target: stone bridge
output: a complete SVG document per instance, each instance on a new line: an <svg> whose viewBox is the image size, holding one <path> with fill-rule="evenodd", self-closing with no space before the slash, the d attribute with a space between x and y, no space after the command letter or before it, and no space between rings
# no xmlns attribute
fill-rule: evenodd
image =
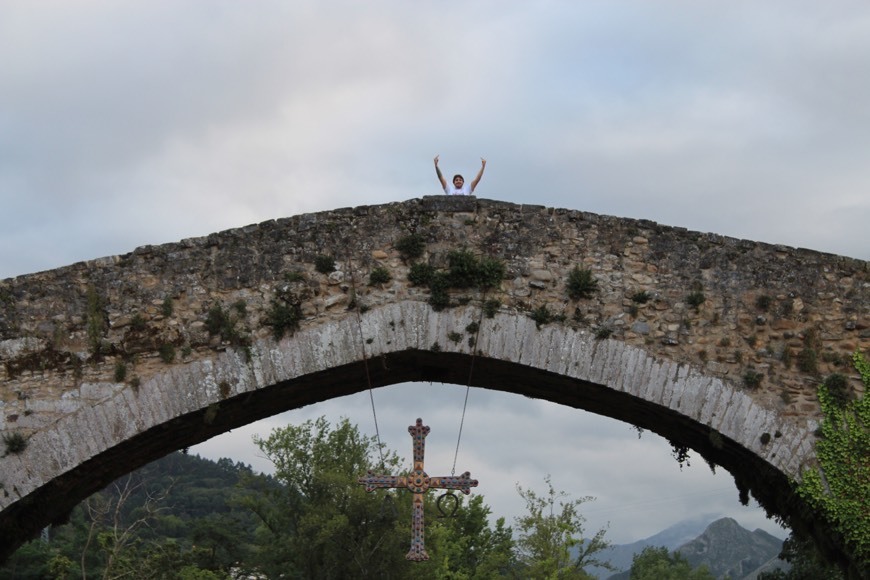
<svg viewBox="0 0 870 580"><path fill-rule="evenodd" d="M374 387L410 381L440 381L517 393L599 413L654 431L682 447L690 447L733 474L739 488L797 529L816 530L819 542L837 553L812 514L801 508L788 483L812 465L819 408L814 391L826 373L848 374L852 390L862 388L847 360L853 351L870 347L868 261L700 233L644 221L472 198L435 196L384 205L350 208L274 220L255 225L0 281L0 436L0 560L47 524L62 521L76 504L111 481L159 457L231 429L286 410Z"/></svg>

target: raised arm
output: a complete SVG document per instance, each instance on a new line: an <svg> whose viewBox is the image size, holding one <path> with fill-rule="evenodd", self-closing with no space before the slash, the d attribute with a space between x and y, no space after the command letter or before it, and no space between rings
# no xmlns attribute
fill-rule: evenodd
<svg viewBox="0 0 870 580"><path fill-rule="evenodd" d="M480 181L484 172L486 164L486 160L483 158L481 158L481 167L479 171L474 179L471 183L471 192L473 192Z"/></svg>
<svg viewBox="0 0 870 580"><path fill-rule="evenodd" d="M441 184L442 190L444 190L447 186L447 184L438 165L439 160L439 156L437 154L434 159L434 163L437 176Z"/></svg>

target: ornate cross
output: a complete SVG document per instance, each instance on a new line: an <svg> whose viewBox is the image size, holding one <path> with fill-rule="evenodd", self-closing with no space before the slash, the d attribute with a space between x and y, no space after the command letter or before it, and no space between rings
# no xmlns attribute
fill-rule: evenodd
<svg viewBox="0 0 870 580"><path fill-rule="evenodd" d="M413 471L406 476L379 475L370 470L365 477L358 478L359 483L364 485L367 493L379 488L407 488L413 493L412 536L411 547L405 558L416 562L430 559L424 547L424 522L423 509L424 501L423 494L429 489L461 490L464 494L470 494L470 487L478 487L478 481L470 479L470 472L466 472L459 476L429 477L424 470L424 460L425 438L431 429L423 425L422 419L418 418L415 425L407 428L413 439L413 456L414 460Z"/></svg>

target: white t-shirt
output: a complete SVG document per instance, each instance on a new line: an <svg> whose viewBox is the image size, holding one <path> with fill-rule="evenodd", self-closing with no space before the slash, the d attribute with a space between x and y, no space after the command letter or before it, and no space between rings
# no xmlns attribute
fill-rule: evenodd
<svg viewBox="0 0 870 580"><path fill-rule="evenodd" d="M468 182L464 182L462 188L457 189L452 183L448 183L444 190L445 194L450 195L472 195L471 186Z"/></svg>

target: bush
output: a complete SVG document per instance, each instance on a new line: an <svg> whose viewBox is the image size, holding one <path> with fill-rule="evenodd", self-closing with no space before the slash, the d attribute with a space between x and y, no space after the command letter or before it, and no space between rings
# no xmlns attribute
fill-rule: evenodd
<svg viewBox="0 0 870 580"><path fill-rule="evenodd" d="M631 298L632 301L639 304L644 304L648 302L651 298L651 296L648 292L644 291L640 291L634 293Z"/></svg>
<svg viewBox="0 0 870 580"><path fill-rule="evenodd" d="M281 340L288 331L291 333L298 329L302 316L300 303L291 303L283 300L273 299L269 310L266 315L265 324L271 327L275 340Z"/></svg>
<svg viewBox="0 0 870 580"><path fill-rule="evenodd" d="M171 363L175 360L176 354L175 346L170 343L162 343L159 348L159 355L162 361L167 364Z"/></svg>
<svg viewBox="0 0 870 580"><path fill-rule="evenodd" d="M420 263L416 263L411 266L408 276L409 281L416 286L428 286L432 279L435 273L435 269L431 265Z"/></svg>
<svg viewBox="0 0 870 580"><path fill-rule="evenodd" d="M136 313L131 320L130 327L132 331L138 332L142 332L146 330L147 324L144 318L140 313Z"/></svg>
<svg viewBox="0 0 870 580"><path fill-rule="evenodd" d="M848 383L846 377L839 373L835 373L828 376L824 381L824 385L828 390L833 404L842 409L854 398L848 387Z"/></svg>
<svg viewBox="0 0 870 580"><path fill-rule="evenodd" d="M813 348L806 346L799 352L797 359L797 366L799 370L814 375L818 373L817 358L817 352Z"/></svg>
<svg viewBox="0 0 870 580"><path fill-rule="evenodd" d="M449 274L442 272L437 272L432 275L429 284L431 293L429 301L434 310L439 311L449 306L449 296L448 289L450 285L449 278Z"/></svg>
<svg viewBox="0 0 870 580"><path fill-rule="evenodd" d="M416 234L411 234L401 238L397 241L395 246L404 261L411 261L421 258L425 250L425 241L422 235Z"/></svg>
<svg viewBox="0 0 870 580"><path fill-rule="evenodd" d="M497 312L501 305L500 301L496 299L488 299L484 302L483 309L484 313L487 318L493 318Z"/></svg>
<svg viewBox="0 0 870 580"><path fill-rule="evenodd" d="M390 273L386 268L382 267L377 267L372 270L369 279L369 286L384 284L388 282L392 279Z"/></svg>
<svg viewBox="0 0 870 580"><path fill-rule="evenodd" d="M478 276L478 260L470 251L466 250L450 251L447 256L449 265L449 286L457 288L467 288L475 286Z"/></svg>
<svg viewBox="0 0 870 580"><path fill-rule="evenodd" d="M760 385L763 379L763 374L752 369L748 369L744 374L743 378L745 386L750 389L753 390L757 389Z"/></svg>
<svg viewBox="0 0 870 580"><path fill-rule="evenodd" d="M706 298L702 291L694 291L686 297L687 304L696 310L705 302Z"/></svg>
<svg viewBox="0 0 870 580"><path fill-rule="evenodd" d="M591 270L583 269L576 265L573 270L569 273L566 287L568 295L571 299L577 300L585 298L591 298L594 293L598 290L598 282L593 276Z"/></svg>
<svg viewBox="0 0 870 580"><path fill-rule="evenodd" d="M547 324L551 322L555 319L555 316L547 309L546 305L541 305L536 309L532 311L529 315L535 322L538 329L543 325Z"/></svg>
<svg viewBox="0 0 870 580"><path fill-rule="evenodd" d="M333 272L336 270L334 257L326 255L318 255L315 259L315 270L322 274L328 274Z"/></svg>
<svg viewBox="0 0 870 580"><path fill-rule="evenodd" d="M484 257L479 262L478 266L477 285L482 289L486 289L498 287L505 275L506 270L504 264L500 261L494 258Z"/></svg>
<svg viewBox="0 0 870 580"><path fill-rule="evenodd" d="M6 450L4 455L13 455L22 453L27 448L27 439L19 433L3 434L3 440Z"/></svg>
<svg viewBox="0 0 870 580"><path fill-rule="evenodd" d="M114 377L115 382L120 383L124 382L126 380L127 372L127 368L126 364L122 361L118 361L115 366Z"/></svg>

